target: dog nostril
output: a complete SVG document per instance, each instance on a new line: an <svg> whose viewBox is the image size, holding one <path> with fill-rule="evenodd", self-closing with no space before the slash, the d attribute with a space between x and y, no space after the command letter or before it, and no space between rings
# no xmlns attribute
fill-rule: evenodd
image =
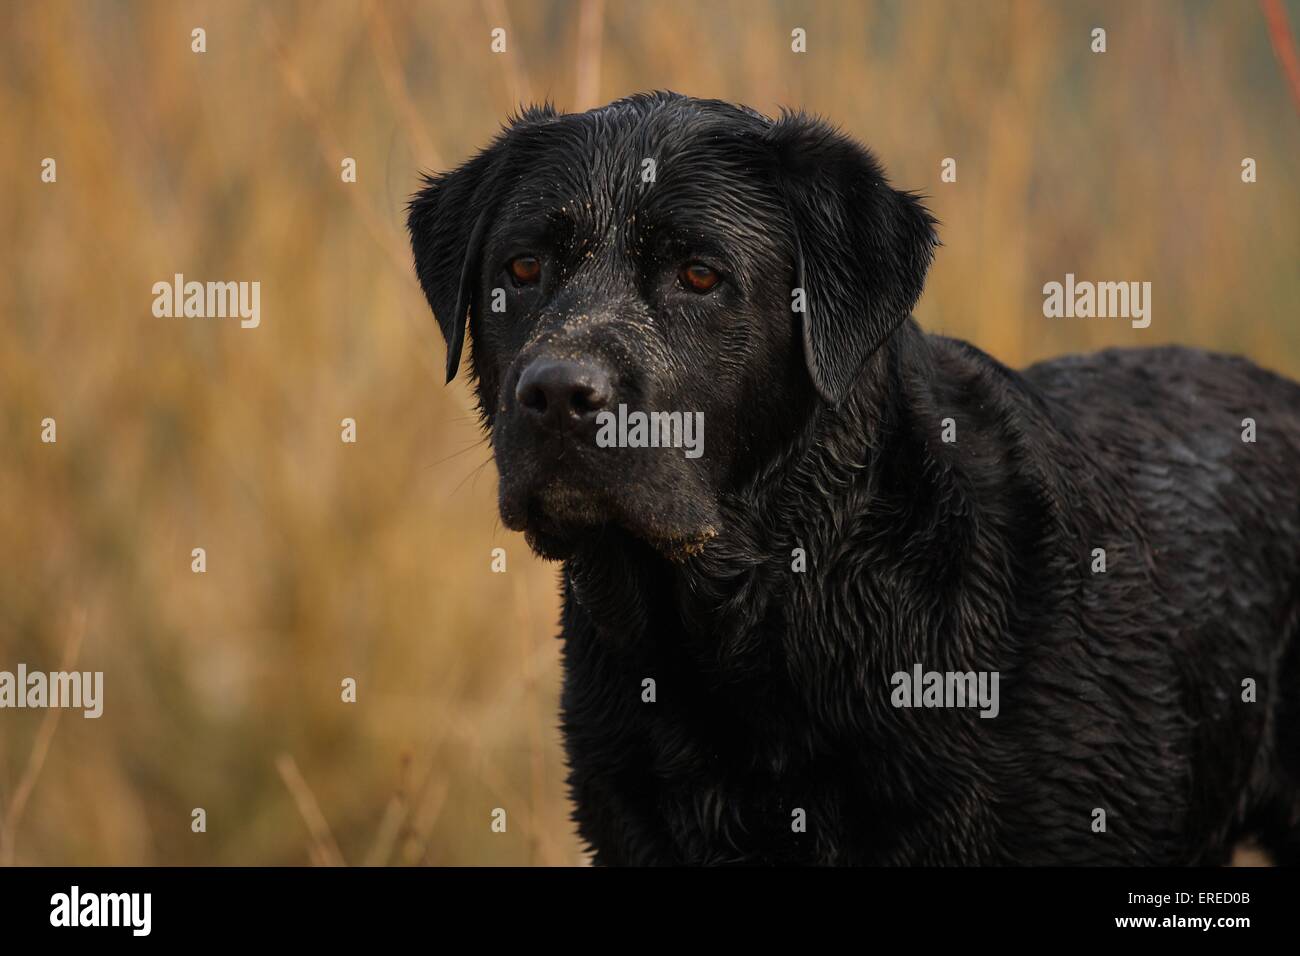
<svg viewBox="0 0 1300 956"><path fill-rule="evenodd" d="M610 392L608 381L603 379L590 385L583 385L576 388L571 397L571 408L575 414L581 416L597 412L608 404L610 397Z"/></svg>
<svg viewBox="0 0 1300 956"><path fill-rule="evenodd" d="M521 379L516 391L516 397L522 407L538 414L545 414L548 404L546 390L537 382L526 382Z"/></svg>

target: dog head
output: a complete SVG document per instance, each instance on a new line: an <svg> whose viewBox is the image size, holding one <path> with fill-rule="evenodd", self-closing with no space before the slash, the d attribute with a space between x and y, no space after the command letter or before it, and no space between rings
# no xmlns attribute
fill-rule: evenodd
<svg viewBox="0 0 1300 956"><path fill-rule="evenodd" d="M447 380L457 373L468 322L479 405L499 469L501 518L545 557L564 557L585 537L614 524L674 558L691 553L719 531L720 497L753 478L823 402L836 407L848 397L863 363L908 315L922 287L935 244L934 221L915 196L892 189L869 152L822 122L797 113L774 120L726 103L661 93L635 96L580 115L534 107L513 120L488 147L453 172L430 178L410 204L408 223L419 280L448 344Z"/></svg>

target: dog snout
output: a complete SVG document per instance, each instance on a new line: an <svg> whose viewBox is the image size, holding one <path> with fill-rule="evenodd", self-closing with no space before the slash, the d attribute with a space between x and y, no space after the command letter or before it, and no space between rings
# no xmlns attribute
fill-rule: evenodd
<svg viewBox="0 0 1300 956"><path fill-rule="evenodd" d="M595 420L595 415L610 403L613 392L612 377L606 369L597 363L547 358L540 358L531 362L521 374L516 387L515 396L522 413L536 424L558 430L571 429Z"/></svg>

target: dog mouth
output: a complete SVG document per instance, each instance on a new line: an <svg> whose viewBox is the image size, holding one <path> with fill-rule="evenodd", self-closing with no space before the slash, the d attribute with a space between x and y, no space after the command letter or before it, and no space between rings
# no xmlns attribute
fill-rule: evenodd
<svg viewBox="0 0 1300 956"><path fill-rule="evenodd" d="M680 561L700 552L717 534L716 522L683 521L673 508L665 508L659 513L644 514L628 506L627 500L636 498L635 491L617 498L604 490L579 487L562 480L553 478L528 491L511 495L503 484L500 502L501 521L512 530L522 532L533 551L548 560L565 560L612 528L621 529L644 541L669 560Z"/></svg>
<svg viewBox="0 0 1300 956"><path fill-rule="evenodd" d="M524 519L516 530L540 533L552 538L569 539L596 532L610 521L610 509L602 494L580 490L571 485L558 480L551 480L529 495L524 506Z"/></svg>
<svg viewBox="0 0 1300 956"><path fill-rule="evenodd" d="M587 540L599 536L609 522L608 511L594 497L582 494L572 487L553 481L526 497L521 509L508 508L503 498L502 509L503 522L513 530L523 532L531 549L544 558L559 560L567 559Z"/></svg>

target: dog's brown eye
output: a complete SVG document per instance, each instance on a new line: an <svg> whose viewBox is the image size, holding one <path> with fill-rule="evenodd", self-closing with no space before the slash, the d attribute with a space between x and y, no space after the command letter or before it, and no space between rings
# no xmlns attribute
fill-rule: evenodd
<svg viewBox="0 0 1300 956"><path fill-rule="evenodd" d="M702 293L710 291L718 283L720 276L712 268L697 262L693 262L683 266L679 274L680 282L686 287L696 292Z"/></svg>
<svg viewBox="0 0 1300 956"><path fill-rule="evenodd" d="M519 256L509 262L509 268L514 280L521 284L531 284L537 282L540 277L541 267L539 259L533 256Z"/></svg>

